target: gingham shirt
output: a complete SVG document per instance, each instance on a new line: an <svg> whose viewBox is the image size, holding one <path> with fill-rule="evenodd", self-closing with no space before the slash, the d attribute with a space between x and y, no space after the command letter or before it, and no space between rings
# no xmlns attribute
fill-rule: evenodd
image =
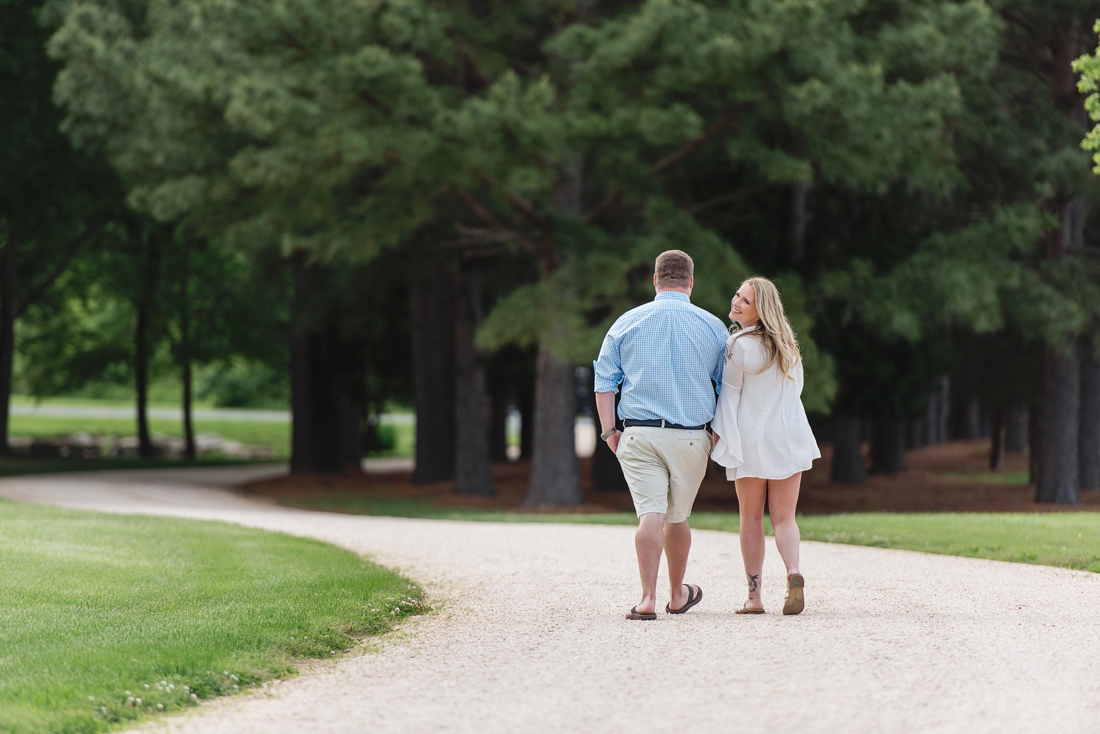
<svg viewBox="0 0 1100 734"><path fill-rule="evenodd" d="M596 393L618 392L622 383L622 395L618 408L618 418L641 420L664 419L671 423L689 426L702 425L714 419L715 395L721 388L728 331L722 321L706 311L692 305L687 295L674 291L664 291L657 294L654 301L631 310L617 319L604 339L598 359L593 363Z"/></svg>

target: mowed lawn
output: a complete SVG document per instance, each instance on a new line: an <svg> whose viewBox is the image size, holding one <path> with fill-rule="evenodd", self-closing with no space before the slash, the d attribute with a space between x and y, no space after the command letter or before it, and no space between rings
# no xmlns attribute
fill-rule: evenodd
<svg viewBox="0 0 1100 734"><path fill-rule="evenodd" d="M1100 573L1100 512L1022 514L974 513L873 513L820 516L799 516L798 523L804 540L861 545L1063 567ZM426 500L367 498L350 494L291 498L283 503L297 507L349 513L500 522L555 522L630 525L637 524L633 513L583 514L534 514L517 512L472 510L436 506ZM740 528L738 515L709 512L695 512L690 519L692 528L736 532ZM770 524L766 522L766 531L771 534Z"/></svg>
<svg viewBox="0 0 1100 734"><path fill-rule="evenodd" d="M14 436L49 437L70 435L80 431L100 435L129 436L137 435L135 419L76 417L33 416L12 414L10 418L10 433ZM271 446L277 459L289 458L291 428L288 422L203 421L196 420L193 427L196 433L207 432L218 433L224 438L255 446ZM150 420L150 431L167 436L182 436L182 426L179 420Z"/></svg>
<svg viewBox="0 0 1100 734"><path fill-rule="evenodd" d="M315 541L219 523L81 512L0 501L0 718L0 733L95 732L189 706L260 681L292 674L295 658L329 658L355 644L358 636L385 632L396 621L422 608L419 592L408 580L341 549Z"/></svg>

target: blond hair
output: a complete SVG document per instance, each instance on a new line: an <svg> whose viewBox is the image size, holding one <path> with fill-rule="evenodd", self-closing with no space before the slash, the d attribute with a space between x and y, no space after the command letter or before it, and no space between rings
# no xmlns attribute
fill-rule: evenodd
<svg viewBox="0 0 1100 734"><path fill-rule="evenodd" d="M685 289L690 287L693 275L693 262L690 256L679 250L671 250L661 253L656 259L655 264L656 286L664 288L681 288Z"/></svg>
<svg viewBox="0 0 1100 734"><path fill-rule="evenodd" d="M778 363L779 371L789 377L800 361L801 357L797 340L786 316L778 289L770 280L762 277L753 277L742 283L752 287L755 295L755 303L759 318L752 331L742 330L734 331L733 340L748 334L758 339L764 347L767 360L761 372L767 369L774 363Z"/></svg>

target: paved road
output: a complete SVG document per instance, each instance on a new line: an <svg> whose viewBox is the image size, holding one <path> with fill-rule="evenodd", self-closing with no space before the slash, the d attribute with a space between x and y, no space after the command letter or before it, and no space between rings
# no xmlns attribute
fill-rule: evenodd
<svg viewBox="0 0 1100 734"><path fill-rule="evenodd" d="M353 656L263 691L222 700L152 726L157 731L209 733L392 732L678 732L967 732L1100 732L1100 574L859 547L805 543L808 610L800 617L781 617L781 569L772 546L765 570L766 617L740 617L731 612L743 600L736 535L697 531L689 579L705 587L705 600L689 614L646 624L621 619L635 599L635 571L631 528L565 525L487 524L346 516L295 511L252 502L223 488L269 469L241 468L13 478L0 481L0 496L79 508L222 520L327 540L402 570L425 585L441 611L413 621L373 652Z"/></svg>

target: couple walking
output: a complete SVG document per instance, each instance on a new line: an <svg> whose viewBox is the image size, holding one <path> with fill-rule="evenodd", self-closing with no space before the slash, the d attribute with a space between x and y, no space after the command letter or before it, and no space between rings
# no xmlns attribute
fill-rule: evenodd
<svg viewBox="0 0 1100 734"><path fill-rule="evenodd" d="M626 617L633 620L656 620L656 585L662 551L666 555L671 599L664 609L671 614L682 614L703 600L702 588L684 581L691 540L688 518L710 458L726 468L727 479L734 481L740 509L740 540L749 598L736 614L764 614L761 594L764 553L763 510L767 498L777 546L787 569L787 592L783 614L798 614L804 609L804 580L799 569L799 531L794 517L802 474L820 455L800 400L804 376L799 351L775 285L763 277L746 280L733 297L729 317L739 327L728 332L721 320L689 303L694 284L692 259L685 253L672 249L657 257L654 276L655 300L623 314L610 328L594 366L596 399L603 439L618 456L640 520L635 540L642 588L642 599ZM617 413L624 430L617 428L615 393L622 391Z"/></svg>

